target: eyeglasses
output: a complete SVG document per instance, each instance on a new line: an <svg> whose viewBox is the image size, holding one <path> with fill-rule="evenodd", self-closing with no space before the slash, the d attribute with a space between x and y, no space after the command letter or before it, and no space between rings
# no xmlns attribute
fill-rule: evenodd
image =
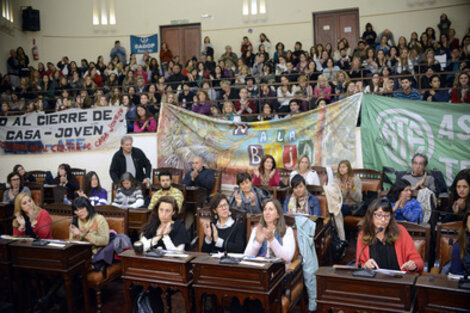
<svg viewBox="0 0 470 313"><path fill-rule="evenodd" d="M390 214L385 215L383 214L378 213L374 213L374 215L377 219L382 220L382 219L388 221L386 220L390 220L391 216Z"/></svg>
<svg viewBox="0 0 470 313"><path fill-rule="evenodd" d="M229 205L227 204L222 204L216 207L219 209L229 208Z"/></svg>
<svg viewBox="0 0 470 313"><path fill-rule="evenodd" d="M12 178L11 181L20 181L20 178Z"/></svg>

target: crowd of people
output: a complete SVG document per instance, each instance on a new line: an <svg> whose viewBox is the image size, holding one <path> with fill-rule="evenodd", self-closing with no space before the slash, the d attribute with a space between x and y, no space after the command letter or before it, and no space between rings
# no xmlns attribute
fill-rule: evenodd
<svg viewBox="0 0 470 313"><path fill-rule="evenodd" d="M308 155L300 156L295 168L291 173L287 186L281 179L273 156L265 155L257 168L250 172L239 172L236 178L237 184L229 197L219 193L209 197L215 182L213 170L206 166L202 157L196 156L191 159L191 167L182 180L183 185L200 187L207 191L207 204L216 219L200 219L204 234L201 251L214 253L226 251L240 253L250 256L276 257L288 264L292 261L295 249L295 238L291 227L287 226L284 218L285 214L333 217L343 248L354 238L346 238L343 223L344 216L352 215L365 217L357 240L356 263L367 269L382 268L415 272L422 272L425 265L409 234L399 221L421 224L432 223L425 217L427 212L436 213L441 222L464 221L452 259L447 268L457 275L470 270L470 247L468 240L470 233L470 169L465 169L457 174L451 186L447 204L441 212L429 206L427 196L439 196L448 191L440 189L442 176L432 176L433 172L426 171L427 157L417 152L411 160L411 171L401 174L383 198L376 194L364 196L361 179L354 173L349 160L342 160L335 169L328 167L326 183L323 187L328 205L327 212L323 211L317 197L309 191L309 185L321 185L319 173L312 169ZM70 227L70 239L87 241L93 244L93 254L97 254L111 243L110 230L105 218L96 212L94 207L110 203L118 209L147 208L152 211L147 222L142 229L140 237L144 251L156 249L183 251L190 249L191 235L186 231L183 216L179 215L184 204L184 196L181 190L172 185L172 174L165 169L158 173L160 189L149 196L143 193L150 182L151 165L142 150L133 146L132 136L126 135L121 140L121 148L114 154L109 172L116 186L115 194L112 201L108 199L108 193L100 184L100 180L96 172L88 171L82 187L72 173L69 164L60 164L55 178L48 174L45 182L65 187L67 198L71 202L76 218ZM3 201L14 204L13 234L50 239L52 235L49 213L35 204L28 185L36 180L19 163L8 176L9 188L4 191ZM245 225L233 215L233 211L261 215L260 223L252 230L250 238L246 241ZM287 187L292 188L282 203L273 198L268 188ZM412 198L412 192L416 192L418 196ZM339 203L339 210L333 209Z"/></svg>
<svg viewBox="0 0 470 313"><path fill-rule="evenodd" d="M397 40L388 28L377 35L370 22L358 42L351 43L343 37L336 43L319 43L306 50L301 42L296 42L293 49L287 49L282 42L272 44L266 34L261 33L257 42L253 44L247 36L243 37L239 52L227 45L223 54L217 58L214 54L215 49L209 37L204 37L200 58L195 56L182 64L178 55L174 55L166 43L162 42L159 58L153 57L147 52L140 56L132 53L128 59L126 51L117 40L106 62L104 56L99 56L96 62L82 59L79 64L65 56L58 62L39 63L36 68L32 66L23 48L11 49L7 63L8 73L2 76L0 87L2 105L0 114L4 116L37 111L57 111L69 108L86 108L104 106L123 105L127 107L128 132L156 132L159 109L162 102L179 106L194 112L232 121L242 119L246 121L270 120L324 106L358 92L370 93L407 99L455 103L470 102L469 82L470 32L457 39L455 29L441 25L452 25L446 14L442 14L437 33L433 27L428 27L420 36L414 31L409 39L401 35Z"/></svg>

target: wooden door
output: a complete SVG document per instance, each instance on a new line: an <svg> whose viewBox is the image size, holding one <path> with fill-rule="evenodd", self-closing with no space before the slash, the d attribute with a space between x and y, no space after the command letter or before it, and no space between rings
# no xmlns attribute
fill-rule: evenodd
<svg viewBox="0 0 470 313"><path fill-rule="evenodd" d="M333 11L313 13L314 35L314 40L315 44L320 43L324 46L328 43L331 43L333 47L333 51L336 49L337 43L341 38L346 38L352 50L355 48L359 39L359 13L358 9L351 9L349 10Z"/></svg>
<svg viewBox="0 0 470 313"><path fill-rule="evenodd" d="M200 54L201 40L201 27L199 23L195 24L190 24L162 26L160 28L161 42L166 42L169 48L173 53L174 56L178 55L180 58L180 63L184 65L186 62L188 60L195 56L199 59Z"/></svg>

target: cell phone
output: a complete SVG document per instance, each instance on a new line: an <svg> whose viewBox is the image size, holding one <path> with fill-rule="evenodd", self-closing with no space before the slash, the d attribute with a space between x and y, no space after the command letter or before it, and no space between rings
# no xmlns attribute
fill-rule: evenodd
<svg viewBox="0 0 470 313"><path fill-rule="evenodd" d="M78 217L77 215L73 215L73 216L72 220L71 225L73 225L78 228Z"/></svg>

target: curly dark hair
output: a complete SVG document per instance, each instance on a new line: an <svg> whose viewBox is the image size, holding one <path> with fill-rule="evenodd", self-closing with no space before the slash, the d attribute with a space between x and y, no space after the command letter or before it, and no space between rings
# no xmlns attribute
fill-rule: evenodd
<svg viewBox="0 0 470 313"><path fill-rule="evenodd" d="M175 216L178 210L178 206L176 201L173 197L167 196L162 196L157 202L147 222L142 228L141 232L143 236L147 238L151 238L155 236L156 231L160 225L162 223L161 222L158 215L159 207L161 203L168 203L172 205L174 214L173 215L173 221L175 218Z"/></svg>

